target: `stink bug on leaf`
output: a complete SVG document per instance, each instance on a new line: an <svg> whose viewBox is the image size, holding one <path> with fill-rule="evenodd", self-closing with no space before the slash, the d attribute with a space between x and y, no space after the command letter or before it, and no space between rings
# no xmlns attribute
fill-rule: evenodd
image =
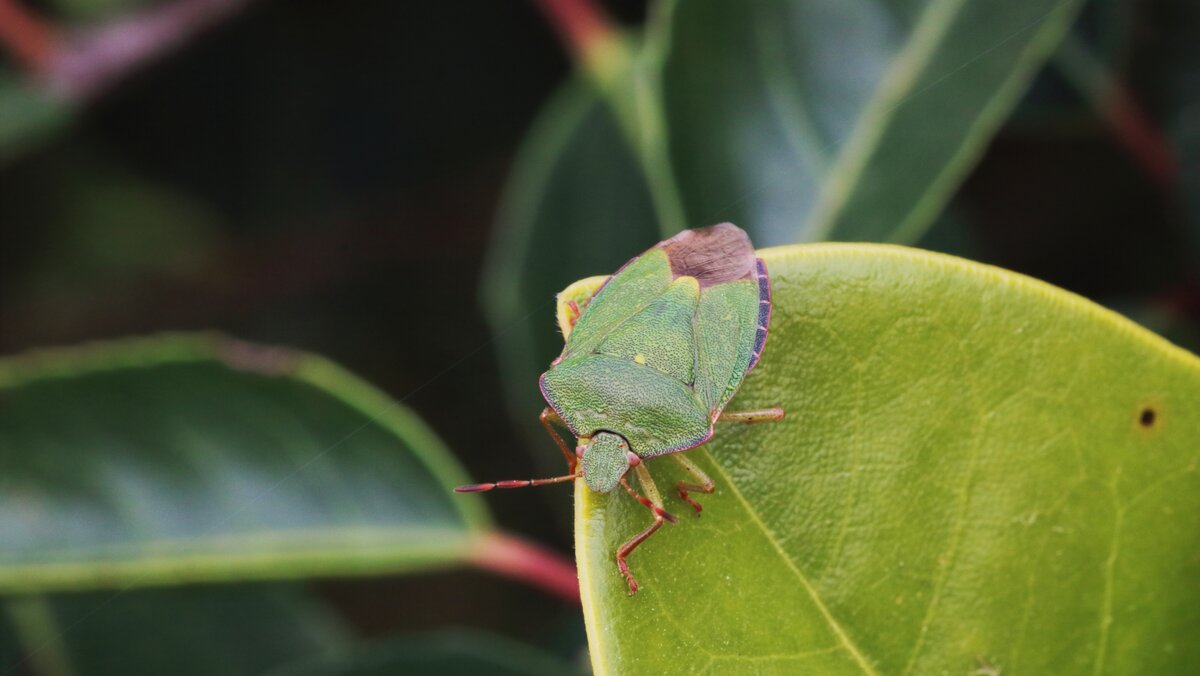
<svg viewBox="0 0 1200 676"><path fill-rule="evenodd" d="M653 513L653 524L618 548L615 560L633 595L639 588L626 563L628 555L667 521L677 522L666 510L644 460L670 454L696 481L677 483L678 495L698 512L702 506L689 496L689 492L713 493L715 483L681 453L709 441L717 421L754 422L783 419L784 411L778 407L756 411L724 412L725 407L759 358L766 341L772 305L770 284L763 261L757 258L746 232L729 223L683 232L660 243L624 265L601 286L581 311L571 306L574 323L562 352L538 381L547 406L539 419L565 456L571 473L559 477L478 484L456 488L460 493L540 485L582 478L589 489L606 494L619 485ZM553 426L564 425L577 439L574 454ZM645 496L630 485L625 477L632 467Z"/></svg>

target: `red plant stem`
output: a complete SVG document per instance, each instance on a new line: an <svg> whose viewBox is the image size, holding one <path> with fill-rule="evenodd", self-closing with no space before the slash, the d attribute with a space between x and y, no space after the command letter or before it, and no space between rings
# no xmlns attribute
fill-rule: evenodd
<svg viewBox="0 0 1200 676"><path fill-rule="evenodd" d="M1120 142L1157 184L1167 187L1175 186L1178 175L1177 159L1165 137L1151 122L1148 116L1125 86L1115 82L1103 111L1111 130Z"/></svg>
<svg viewBox="0 0 1200 676"><path fill-rule="evenodd" d="M605 12L591 0L533 0L555 29L563 43L582 61L586 61L596 48L611 41L616 32L611 21Z"/></svg>
<svg viewBox="0 0 1200 676"><path fill-rule="evenodd" d="M0 0L0 44L28 70L36 74L47 71L54 59L57 49L57 35L52 26L37 16L17 0Z"/></svg>
<svg viewBox="0 0 1200 676"><path fill-rule="evenodd" d="M89 99L146 63L172 51L197 34L240 10L250 0L176 0L113 21L66 35L47 76L53 89L72 101Z"/></svg>
<svg viewBox="0 0 1200 676"><path fill-rule="evenodd" d="M1178 163L1170 145L1139 104L1128 86L1112 72L1111 68L1078 36L1067 34L1054 57L1055 64L1071 86L1075 87L1109 128L1115 137L1158 187L1165 189L1174 188L1178 174Z"/></svg>
<svg viewBox="0 0 1200 676"><path fill-rule="evenodd" d="M482 538L470 558L471 563L481 568L531 585L574 604L580 604L578 577L574 563L556 552L515 535L496 532Z"/></svg>

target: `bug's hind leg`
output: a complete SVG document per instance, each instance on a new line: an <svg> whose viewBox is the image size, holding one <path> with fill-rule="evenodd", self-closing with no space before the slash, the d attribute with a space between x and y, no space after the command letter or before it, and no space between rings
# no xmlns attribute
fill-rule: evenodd
<svg viewBox="0 0 1200 676"><path fill-rule="evenodd" d="M628 493L642 504L652 511L654 515L654 522L642 532L632 538L621 546L616 553L616 560L618 568L627 581L629 588L629 596L635 594L638 590L638 585L630 571L626 560L630 553L659 529L665 520L676 524L677 519L663 509L661 498L651 476L644 466L639 464L635 468L642 488L650 497L644 497L631 487L625 478L620 479L620 483Z"/></svg>
<svg viewBox="0 0 1200 676"><path fill-rule="evenodd" d="M762 422L773 422L783 420L785 416L784 408L777 406L764 409L733 412L729 411L725 411L720 414L718 421L725 422L740 422L748 424Z"/></svg>
<svg viewBox="0 0 1200 676"><path fill-rule="evenodd" d="M552 427L556 423L565 425L560 416L551 407L545 407L539 417L539 420L565 457L570 472L575 473L578 459L558 432Z"/></svg>
<svg viewBox="0 0 1200 676"><path fill-rule="evenodd" d="M695 479L696 483L681 481L677 482L676 487L681 498L692 506L698 515L702 510L702 505L688 496L690 491L708 494L714 493L715 485L712 479L693 462L680 454L671 454L673 458Z"/></svg>

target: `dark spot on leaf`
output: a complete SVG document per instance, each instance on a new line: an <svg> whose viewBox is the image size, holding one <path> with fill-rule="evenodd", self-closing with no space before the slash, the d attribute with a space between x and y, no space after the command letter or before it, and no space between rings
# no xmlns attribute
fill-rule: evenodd
<svg viewBox="0 0 1200 676"><path fill-rule="evenodd" d="M1157 419L1157 413L1154 408L1147 406L1140 411L1139 418L1139 423L1142 427L1147 428L1153 427Z"/></svg>

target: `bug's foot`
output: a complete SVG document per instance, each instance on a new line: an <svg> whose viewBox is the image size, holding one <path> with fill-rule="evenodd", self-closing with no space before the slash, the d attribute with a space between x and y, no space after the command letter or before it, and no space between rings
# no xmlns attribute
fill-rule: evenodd
<svg viewBox="0 0 1200 676"><path fill-rule="evenodd" d="M689 497L687 491L681 489L679 492L682 499L693 507L698 517L703 509L702 505L695 500Z"/></svg>
<svg viewBox="0 0 1200 676"><path fill-rule="evenodd" d="M639 586L629 570L627 562L623 558L617 557L617 563L619 570L626 580L629 588L628 596L632 596L637 593Z"/></svg>
<svg viewBox="0 0 1200 676"><path fill-rule="evenodd" d="M631 597L637 593L639 588L637 583L635 579L631 575L627 574L626 577L629 587L628 596L632 596Z"/></svg>

